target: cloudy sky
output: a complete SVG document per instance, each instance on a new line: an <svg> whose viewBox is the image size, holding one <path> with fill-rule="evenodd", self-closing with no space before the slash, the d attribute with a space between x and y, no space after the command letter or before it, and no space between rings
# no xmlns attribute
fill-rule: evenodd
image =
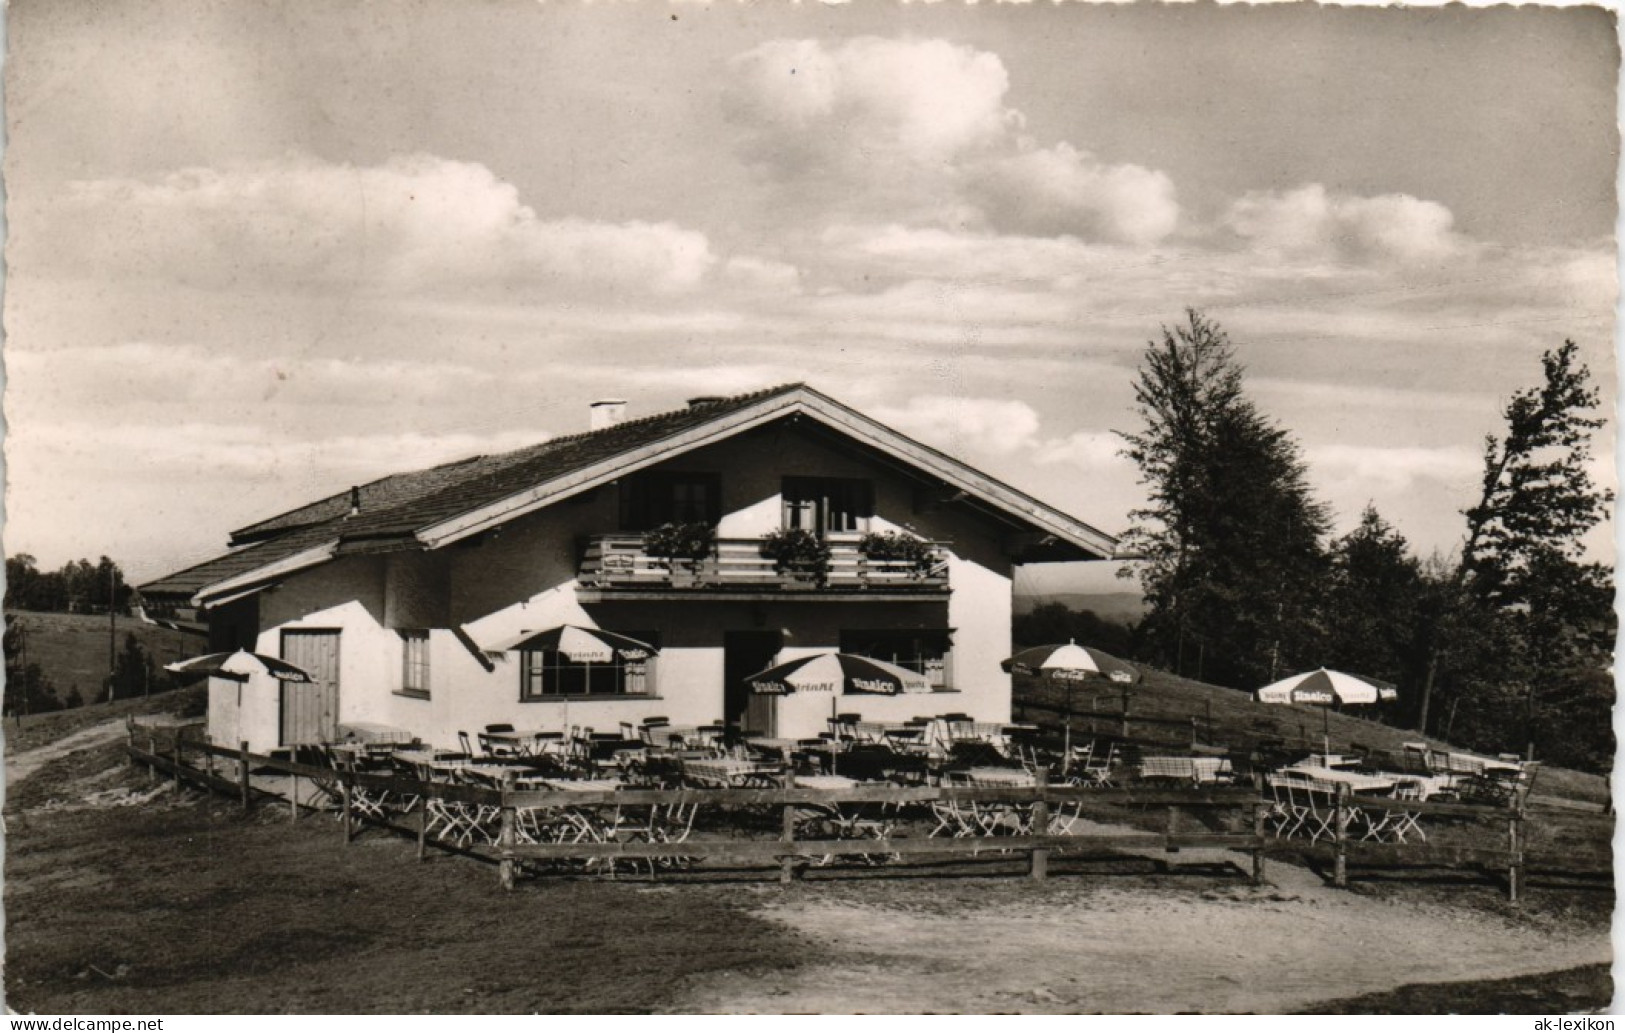
<svg viewBox="0 0 1625 1033"><path fill-rule="evenodd" d="M1134 427L1131 382L1144 343L1195 305L1229 329L1259 405L1295 433L1341 529L1371 500L1422 550L1450 548L1474 494L1481 444L1511 392L1536 381L1540 351L1575 337L1613 402L1615 29L1603 11L929 5L413 3L12 0L7 17L6 548L50 564L106 552L142 578L218 552L230 528L382 474L585 429L588 400L623 395L636 415L680 405L685 397L803 380L1105 529L1120 532L1142 492L1113 432Z"/></svg>

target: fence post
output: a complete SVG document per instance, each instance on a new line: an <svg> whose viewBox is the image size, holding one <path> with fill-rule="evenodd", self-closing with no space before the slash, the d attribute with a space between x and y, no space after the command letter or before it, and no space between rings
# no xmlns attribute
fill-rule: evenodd
<svg viewBox="0 0 1625 1033"><path fill-rule="evenodd" d="M290 787L289 791L290 813L290 822L298 822L298 810L299 774L290 771Z"/></svg>
<svg viewBox="0 0 1625 1033"><path fill-rule="evenodd" d="M426 859L426 840L428 820L428 808L434 789L434 785L426 783L423 787L425 791L422 800L422 806L419 811L419 821L417 833L417 860L421 862Z"/></svg>
<svg viewBox="0 0 1625 1033"><path fill-rule="evenodd" d="M783 805L781 820L781 841L785 846L786 851L792 850L795 839L795 820L796 810L795 805L787 802ZM780 880L781 884L790 884L796 879L796 857L788 852L781 857Z"/></svg>
<svg viewBox="0 0 1625 1033"><path fill-rule="evenodd" d="M515 883L515 860L512 852L515 840L515 811L510 801L511 776L500 789L500 827L499 840L500 854L499 875L501 887L505 890L513 890Z"/></svg>
<svg viewBox="0 0 1625 1033"><path fill-rule="evenodd" d="M148 774L148 786L155 785L157 777L157 767L156 763L157 753L157 747L155 734L150 728L147 734Z"/></svg>
<svg viewBox="0 0 1625 1033"><path fill-rule="evenodd" d="M1198 718L1193 715L1190 719L1191 746L1194 751L1199 741L1198 726Z"/></svg>
<svg viewBox="0 0 1625 1033"><path fill-rule="evenodd" d="M1523 860L1521 850L1521 825L1523 818L1523 812L1518 799L1514 796L1508 822L1508 851L1509 855L1508 874L1508 898L1510 903L1518 904L1523 874Z"/></svg>
<svg viewBox="0 0 1625 1033"><path fill-rule="evenodd" d="M1265 879L1265 857L1263 847L1265 831L1266 811L1259 801L1255 801L1252 808L1253 816L1253 831L1256 842L1252 854L1252 884L1261 885Z"/></svg>
<svg viewBox="0 0 1625 1033"><path fill-rule="evenodd" d="M1049 835L1049 804L1041 795L1034 805L1032 826L1033 835L1042 836ZM1031 851L1030 866L1030 877L1034 880L1043 880L1047 878L1047 867L1050 850L1046 847L1036 847Z"/></svg>
<svg viewBox="0 0 1625 1033"><path fill-rule="evenodd" d="M341 794L341 826L343 841L347 846L351 841L351 798L350 771L340 769L337 773L340 784Z"/></svg>
<svg viewBox="0 0 1625 1033"><path fill-rule="evenodd" d="M1340 888L1347 888L1347 852L1346 827L1349 817L1346 808L1349 786L1339 783L1336 792L1334 814L1334 837L1335 849L1334 872L1334 885Z"/></svg>
<svg viewBox="0 0 1625 1033"><path fill-rule="evenodd" d="M177 728L172 741L172 756L173 772L172 772L174 788L178 795L181 788L181 769L183 761L183 741L181 733Z"/></svg>
<svg viewBox="0 0 1625 1033"><path fill-rule="evenodd" d="M135 726L133 717L127 715L126 722L126 741L127 751L126 755L127 763L133 768L138 764L134 754L135 746Z"/></svg>
<svg viewBox="0 0 1625 1033"><path fill-rule="evenodd" d="M240 741L238 755L241 804L245 815L249 813L251 805L248 753L248 741Z"/></svg>
<svg viewBox="0 0 1625 1033"><path fill-rule="evenodd" d="M1179 848L1173 845L1172 840L1177 832L1177 825L1180 808L1176 805L1172 804L1168 806L1165 833L1165 853L1177 853Z"/></svg>

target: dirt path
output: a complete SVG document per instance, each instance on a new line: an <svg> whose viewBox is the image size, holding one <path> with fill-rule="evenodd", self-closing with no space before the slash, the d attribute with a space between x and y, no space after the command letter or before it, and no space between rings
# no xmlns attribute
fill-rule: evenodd
<svg viewBox="0 0 1625 1033"><path fill-rule="evenodd" d="M838 885L819 885L817 898L765 907L759 914L832 949L839 961L796 970L778 985L715 981L695 988L682 1006L703 1012L878 1013L960 1013L1285 1012L1330 1000L1412 984L1519 976L1609 961L1613 952L1606 932L1559 938L1477 912L1394 903L1330 888L1311 872L1278 862L1269 866L1270 887L1236 885L1204 892L1177 887L1124 890L1059 880L1032 891L1031 900L960 908L900 909L847 899ZM1181 852L1181 864L1227 860L1246 865L1246 857L1216 850ZM1092 824L1075 832L1093 834L1133 831Z"/></svg>
<svg viewBox="0 0 1625 1033"><path fill-rule="evenodd" d="M101 746L124 735L125 723L123 718L115 718L80 730L43 746L13 754L8 749L5 759L5 779L7 787L13 787L48 763L77 751Z"/></svg>

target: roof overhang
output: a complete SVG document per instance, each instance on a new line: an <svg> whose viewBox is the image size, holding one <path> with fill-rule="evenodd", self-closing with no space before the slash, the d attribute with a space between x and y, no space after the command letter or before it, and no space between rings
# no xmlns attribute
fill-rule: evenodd
<svg viewBox="0 0 1625 1033"><path fill-rule="evenodd" d="M936 477L968 497L1094 559L1110 559L1117 543L1114 537L1069 516L926 445L909 438L807 387L790 393L766 398L761 402L550 481L418 531L415 538L426 548L438 548L483 532L578 493L598 487L633 472L791 415L801 416L860 441L897 460Z"/></svg>
<svg viewBox="0 0 1625 1033"><path fill-rule="evenodd" d="M756 403L721 413L698 425L639 446L409 533L345 538L342 525L333 528L333 538L194 591L189 601L198 608L218 607L269 588L286 575L328 562L338 555L436 549L480 535L520 517L670 459L786 418L799 418L872 451L892 463L945 486L945 496L1001 519L1014 530L1007 542L1007 554L1015 562L1112 559L1118 542L1114 537L1068 515L933 448L912 439L804 385L793 391L769 395Z"/></svg>
<svg viewBox="0 0 1625 1033"><path fill-rule="evenodd" d="M279 579L289 574L322 564L333 558L338 542L333 540L293 554L263 566L201 588L191 596L191 603L201 609L222 606L273 587Z"/></svg>

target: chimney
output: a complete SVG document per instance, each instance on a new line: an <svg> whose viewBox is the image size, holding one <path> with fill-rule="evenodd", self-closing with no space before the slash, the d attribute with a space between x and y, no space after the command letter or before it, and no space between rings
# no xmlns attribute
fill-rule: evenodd
<svg viewBox="0 0 1625 1033"><path fill-rule="evenodd" d="M361 505L360 498L360 491L359 486L351 486L350 493L349 516L353 517L359 514Z"/></svg>
<svg viewBox="0 0 1625 1033"><path fill-rule="evenodd" d="M624 421L627 402L623 399L602 399L590 402L590 430L595 431L615 426Z"/></svg>

